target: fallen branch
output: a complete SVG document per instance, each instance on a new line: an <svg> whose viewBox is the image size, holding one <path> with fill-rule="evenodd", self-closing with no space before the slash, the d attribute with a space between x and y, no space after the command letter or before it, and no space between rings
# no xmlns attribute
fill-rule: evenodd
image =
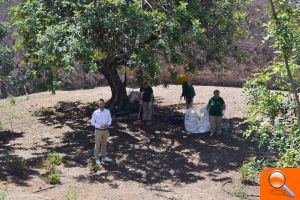
<svg viewBox="0 0 300 200"><path fill-rule="evenodd" d="M56 186L48 186L50 187L42 188L40 189L33 192L33 193L37 193L43 191L54 188Z"/></svg>

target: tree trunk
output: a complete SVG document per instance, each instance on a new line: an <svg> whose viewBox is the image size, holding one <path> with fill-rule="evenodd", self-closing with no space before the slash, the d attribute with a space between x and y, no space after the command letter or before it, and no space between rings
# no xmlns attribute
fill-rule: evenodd
<svg viewBox="0 0 300 200"><path fill-rule="evenodd" d="M102 69L101 71L104 76L108 82L111 89L111 91L112 95L110 99L107 103L108 107L114 110L115 106L118 106L124 109L125 109L126 106L128 102L127 92L126 91L126 87L122 82L118 73L116 66L106 64Z"/></svg>
<svg viewBox="0 0 300 200"><path fill-rule="evenodd" d="M287 57L286 52L284 52L284 55L285 67L287 71L288 78L290 82L292 88L292 92L294 96L295 102L296 100L297 112L297 121L298 129L300 132L300 102L298 93L298 89L296 84L291 73L288 61L288 55Z"/></svg>

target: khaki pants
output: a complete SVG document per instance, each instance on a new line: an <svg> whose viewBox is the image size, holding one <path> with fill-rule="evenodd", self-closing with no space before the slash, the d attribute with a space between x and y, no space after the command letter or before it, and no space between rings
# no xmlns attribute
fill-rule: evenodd
<svg viewBox="0 0 300 200"><path fill-rule="evenodd" d="M211 127L211 131L213 134L217 131L219 133L221 133L221 125L223 117L221 116L214 116L210 115L209 118Z"/></svg>
<svg viewBox="0 0 300 200"><path fill-rule="evenodd" d="M95 129L95 144L94 153L95 159L99 158L99 150L101 145L101 153L102 157L104 157L106 156L107 146L107 141L109 134L108 130L103 130Z"/></svg>
<svg viewBox="0 0 300 200"><path fill-rule="evenodd" d="M143 120L147 121L151 121L152 119L152 102L144 102L142 103L143 109Z"/></svg>

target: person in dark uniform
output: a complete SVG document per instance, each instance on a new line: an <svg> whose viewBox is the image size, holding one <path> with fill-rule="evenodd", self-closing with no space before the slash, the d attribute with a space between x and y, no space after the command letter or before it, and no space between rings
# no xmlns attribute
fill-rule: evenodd
<svg viewBox="0 0 300 200"><path fill-rule="evenodd" d="M186 101L186 105L187 109L191 107L192 107L193 103L194 96L196 95L195 92L194 88L192 84L192 83L189 82L187 77L185 75L181 75L179 79L182 84L182 93L180 98L184 97L185 101Z"/></svg>
<svg viewBox="0 0 300 200"><path fill-rule="evenodd" d="M211 128L211 132L210 136L213 136L216 132L217 130L217 133L221 133L221 124L223 119L224 111L226 108L225 102L223 98L221 97L220 96L220 92L219 90L215 90L214 92L214 96L210 98L209 102L208 103L207 108L209 111L209 117Z"/></svg>
<svg viewBox="0 0 300 200"><path fill-rule="evenodd" d="M143 109L143 121L145 121L146 125L152 125L152 117L153 101L154 99L153 90L148 81L144 80L141 89L140 87L142 105Z"/></svg>

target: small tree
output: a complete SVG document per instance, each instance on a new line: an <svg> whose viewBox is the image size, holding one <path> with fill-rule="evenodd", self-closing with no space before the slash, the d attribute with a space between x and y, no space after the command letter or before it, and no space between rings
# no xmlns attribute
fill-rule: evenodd
<svg viewBox="0 0 300 200"><path fill-rule="evenodd" d="M111 105L127 103L126 84L121 81L117 69L126 66L132 69L140 69L139 78L146 78L155 83L159 83L159 74L160 64L162 60L172 63L180 64L189 62L190 53L198 48L204 62L221 59L220 58L236 34L238 24L245 15L243 11L245 1L237 0L226 1L220 0L202 0L180 1L176 0L164 1L154 0L150 1L142 0L77 0L71 1L25 0L12 11L13 21L20 39L17 46L25 52L23 65L31 66L31 77L44 79L44 87L53 92L62 85L62 80L71 74L75 62L80 62L86 71L100 72L104 75L110 86L112 94L110 101Z"/></svg>
<svg viewBox="0 0 300 200"><path fill-rule="evenodd" d="M245 136L249 137L253 132L258 134L256 138L261 144L266 144L269 149L271 155L279 155L279 165L287 167L299 166L299 157L294 155L299 154L300 143L299 110L299 99L298 95L300 82L299 75L300 30L299 23L300 9L296 5L296 1L288 0L278 0L274 1L270 0L271 8L271 18L268 27L268 34L266 38L271 40L278 56L267 68L257 74L254 78L250 80L244 85L244 89L249 98L248 107L248 112L250 116L248 120L251 124L247 131L245 132ZM273 91L269 88L277 88L282 91Z"/></svg>
<svg viewBox="0 0 300 200"><path fill-rule="evenodd" d="M280 55L279 59L283 60L284 64L284 70L281 71L286 74L287 83L289 84L289 91L293 93L296 104L297 114L297 121L299 131L300 129L300 113L299 88L299 66L300 62L299 58L300 54L300 20L299 22L300 9L297 0L269 0L271 5L272 15L271 21L269 25L269 36L274 39L274 46L278 51L276 52Z"/></svg>

